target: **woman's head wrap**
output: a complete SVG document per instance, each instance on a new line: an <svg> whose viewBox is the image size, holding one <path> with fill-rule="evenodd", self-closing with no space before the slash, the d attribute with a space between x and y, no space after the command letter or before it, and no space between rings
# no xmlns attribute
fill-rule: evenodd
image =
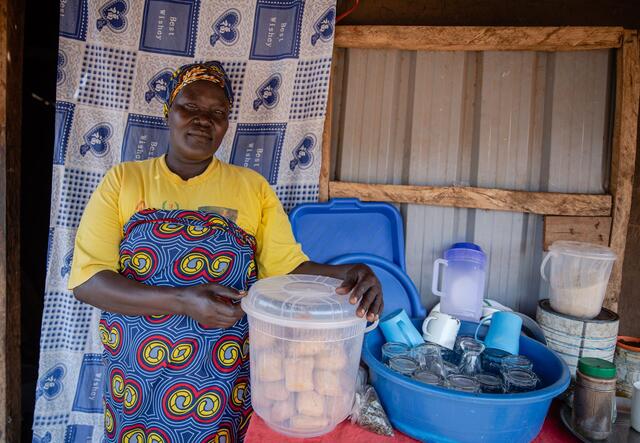
<svg viewBox="0 0 640 443"><path fill-rule="evenodd" d="M169 82L168 89L168 98L163 107L165 117L168 117L169 110L175 98L182 89L189 84L199 80L209 81L217 85L223 89L225 96L231 105L233 102L233 93L230 80L220 62L216 61L206 61L208 62L195 63L181 66L173 74Z"/></svg>

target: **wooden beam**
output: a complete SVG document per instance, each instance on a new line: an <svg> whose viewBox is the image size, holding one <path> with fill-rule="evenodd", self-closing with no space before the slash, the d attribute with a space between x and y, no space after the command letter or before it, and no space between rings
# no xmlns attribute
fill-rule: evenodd
<svg viewBox="0 0 640 443"><path fill-rule="evenodd" d="M329 197L356 197L365 201L380 201L452 207L474 208L492 210L532 213L546 215L601 216L609 216L611 209L611 197L607 195L570 194L520 191L466 187L442 187L370 184L330 181L329 186Z"/></svg>
<svg viewBox="0 0 640 443"><path fill-rule="evenodd" d="M335 47L381 49L456 51L522 50L545 51L570 51L615 48L621 47L624 31L622 27L500 27L454 26L448 27L438 26L434 27L424 26L337 26L334 43Z"/></svg>
<svg viewBox="0 0 640 443"><path fill-rule="evenodd" d="M555 216L544 216L543 250L547 251L549 247L553 242L563 240L577 241L591 243L605 246L609 246L611 224L612 222L612 217L577 217Z"/></svg>
<svg viewBox="0 0 640 443"><path fill-rule="evenodd" d="M616 83L616 102L615 123L612 155L611 178L611 190L613 197L613 217L610 241L610 246L618 256L611 275L604 306L617 312L622 280L622 271L631 206L635 163L636 158L638 117L640 98L640 52L637 31L625 30L622 48L619 52Z"/></svg>
<svg viewBox="0 0 640 443"><path fill-rule="evenodd" d="M20 149L22 94L22 66L23 4L22 0L0 0L0 442L21 442L21 405L20 344L20 215L19 209L20 189Z"/></svg>
<svg viewBox="0 0 640 443"><path fill-rule="evenodd" d="M337 49L334 48L330 73L325 119L324 123L322 141L322 153L321 166L319 180L319 201L323 202L328 200L329 196L329 183L330 177L332 129L333 103L333 92L335 80L334 81L336 67Z"/></svg>

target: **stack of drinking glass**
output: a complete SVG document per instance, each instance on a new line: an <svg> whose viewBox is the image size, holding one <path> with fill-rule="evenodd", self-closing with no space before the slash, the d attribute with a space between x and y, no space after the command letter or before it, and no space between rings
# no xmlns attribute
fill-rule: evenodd
<svg viewBox="0 0 640 443"><path fill-rule="evenodd" d="M484 344L470 336L458 336L453 351L433 343L424 343L411 348L404 343L388 342L382 346L383 362L393 370L414 380L426 384L471 393L501 394L534 391L541 381L533 370L533 365L527 357L522 355L512 355L499 349L485 348Z"/></svg>

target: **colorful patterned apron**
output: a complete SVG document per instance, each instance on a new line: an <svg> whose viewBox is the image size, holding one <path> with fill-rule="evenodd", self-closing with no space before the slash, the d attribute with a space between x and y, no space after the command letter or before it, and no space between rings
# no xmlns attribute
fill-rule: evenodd
<svg viewBox="0 0 640 443"><path fill-rule="evenodd" d="M227 443L242 441L250 417L248 329L246 316L229 329L209 328L186 316L172 315L150 316L132 316L103 312L99 327L104 349L107 381L104 394L106 442L151 443L198 442ZM212 282L246 291L256 280L255 239L229 220L216 214L179 210L145 210L135 214L124 227L124 237L120 246L120 273L128 278L150 285L178 287Z"/></svg>

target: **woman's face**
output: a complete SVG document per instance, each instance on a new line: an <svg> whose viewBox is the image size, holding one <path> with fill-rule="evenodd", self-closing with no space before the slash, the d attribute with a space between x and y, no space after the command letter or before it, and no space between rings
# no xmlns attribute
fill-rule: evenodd
<svg viewBox="0 0 640 443"><path fill-rule="evenodd" d="M208 159L217 151L228 128L229 104L221 87L208 81L198 80L184 87L173 101L168 117L168 124L170 131L170 148L175 155L186 161L196 162Z"/></svg>

